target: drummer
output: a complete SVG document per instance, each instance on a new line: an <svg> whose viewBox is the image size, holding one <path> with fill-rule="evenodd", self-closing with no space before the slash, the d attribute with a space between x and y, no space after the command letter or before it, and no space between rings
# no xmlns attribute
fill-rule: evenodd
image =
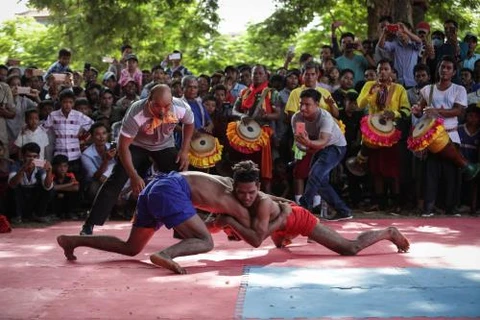
<svg viewBox="0 0 480 320"><path fill-rule="evenodd" d="M389 60L383 59L377 63L377 81L368 81L364 86L357 100L358 105L360 109L368 108L368 115L379 114L386 120L397 120L400 118L406 118L410 116L410 104L408 100L407 93L403 86L392 81L392 64ZM387 205L385 193L385 178L390 178L393 180L391 193L393 202L394 211L398 213L402 210L399 204L400 184L400 147L398 143L390 147L384 147L373 149L362 145L361 150L357 156L357 162L361 165L366 163L368 158L368 166L374 182L374 193L371 210L383 210Z"/></svg>
<svg viewBox="0 0 480 320"><path fill-rule="evenodd" d="M271 122L279 119L280 115L280 99L276 90L268 87L269 82L267 68L263 65L255 65L252 69L252 83L247 89L243 89L234 105L232 115L243 120L251 118L260 124L264 132L267 132L269 137L273 134L273 130L270 126ZM267 144L260 151L249 154L241 154L237 151L231 151L231 159L239 161L244 160L251 160L261 167L261 183L265 192L271 193L272 166L273 162L270 138Z"/></svg>
<svg viewBox="0 0 480 320"><path fill-rule="evenodd" d="M439 80L435 84L425 86L420 90L421 98L419 104L413 106L412 112L416 117L420 117L425 113L430 116L444 118L444 126L452 142L458 146L460 143L460 138L457 130L458 122L458 116L462 114L467 105L467 94L465 88L459 85L452 83L452 79L456 74L457 64L455 59L451 56L443 56L438 67ZM422 216L429 217L434 215L433 210L440 181L445 188L445 198L444 203L447 214L453 215L455 206L458 200L459 192L459 184L458 169L456 165L449 160L432 153L430 153L426 160L426 174L424 193L424 206ZM469 174L473 176L474 172Z"/></svg>

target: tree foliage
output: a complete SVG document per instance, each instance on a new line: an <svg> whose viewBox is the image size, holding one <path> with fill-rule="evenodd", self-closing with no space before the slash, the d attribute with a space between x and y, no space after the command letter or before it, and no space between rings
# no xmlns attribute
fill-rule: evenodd
<svg viewBox="0 0 480 320"><path fill-rule="evenodd" d="M148 68L160 62L171 50L178 49L184 53L185 63L195 74L211 73L228 65L237 65L241 63L262 63L272 67L282 67L285 53L290 45L294 45L298 56L303 52L308 52L317 57L321 44L330 44L330 23L335 20L340 20L344 23L338 32L350 31L362 39L374 36L378 15L389 14L398 17L405 16L405 12L397 12L408 4L422 9L419 15L409 12L412 22L423 18L431 23L432 30L442 29L442 21L451 17L459 22L461 37L467 30L480 35L480 12L477 0L459 0L455 1L429 0L276 0L276 10L272 15L260 23L250 25L245 33L239 36L220 35L217 30L219 19L217 12L218 6L217 0L68 0L29 0L30 5L38 9L48 8L51 13L51 24L45 26L26 18L18 18L4 23L0 27L0 47L3 57L14 57L22 59L24 65L35 64L44 68L56 60L57 51L62 47L70 47L73 51L72 67L81 69L84 62L89 62L103 72L108 66L100 61L103 56L119 57L121 44L130 43L140 58L140 67Z"/></svg>

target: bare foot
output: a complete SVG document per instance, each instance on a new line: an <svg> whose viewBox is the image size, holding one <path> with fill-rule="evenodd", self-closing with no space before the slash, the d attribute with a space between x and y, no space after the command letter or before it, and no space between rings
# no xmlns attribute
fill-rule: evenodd
<svg viewBox="0 0 480 320"><path fill-rule="evenodd" d="M68 261L69 260L75 260L77 259L75 255L73 254L74 250L74 246L70 243L68 236L64 235L62 235L57 237L57 241L60 246L64 249L64 254Z"/></svg>
<svg viewBox="0 0 480 320"><path fill-rule="evenodd" d="M398 250L399 253L403 253L408 252L410 245L408 240L397 228L393 227L389 227L389 229L391 236L391 241L397 246Z"/></svg>
<svg viewBox="0 0 480 320"><path fill-rule="evenodd" d="M169 256L162 252L157 252L159 253L152 254L150 257L151 262L158 266L171 270L176 273L179 274L185 274L187 273L185 269L181 267L180 266L180 265L173 261Z"/></svg>

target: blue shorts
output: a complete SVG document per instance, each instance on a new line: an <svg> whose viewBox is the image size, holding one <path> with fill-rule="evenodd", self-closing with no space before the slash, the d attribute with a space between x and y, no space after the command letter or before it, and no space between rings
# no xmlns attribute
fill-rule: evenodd
<svg viewBox="0 0 480 320"><path fill-rule="evenodd" d="M177 172L171 172L168 174L159 174L150 182L140 194L138 200L136 214L134 218L133 226L137 227L152 228L157 230L163 225L170 229L186 221L197 213L191 202L191 192L190 187L184 177Z"/></svg>

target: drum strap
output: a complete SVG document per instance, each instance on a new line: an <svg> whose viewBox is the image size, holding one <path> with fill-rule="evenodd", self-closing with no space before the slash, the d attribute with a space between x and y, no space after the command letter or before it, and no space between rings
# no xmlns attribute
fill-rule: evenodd
<svg viewBox="0 0 480 320"><path fill-rule="evenodd" d="M261 95L257 102L257 103L254 108L253 112L251 116L253 118L255 118L258 113L259 108L263 108L263 103L267 95L270 91L271 89L267 87L263 90Z"/></svg>
<svg viewBox="0 0 480 320"><path fill-rule="evenodd" d="M434 88L435 84L432 84L430 87L430 89L428 101L428 106L432 106L433 96Z"/></svg>

